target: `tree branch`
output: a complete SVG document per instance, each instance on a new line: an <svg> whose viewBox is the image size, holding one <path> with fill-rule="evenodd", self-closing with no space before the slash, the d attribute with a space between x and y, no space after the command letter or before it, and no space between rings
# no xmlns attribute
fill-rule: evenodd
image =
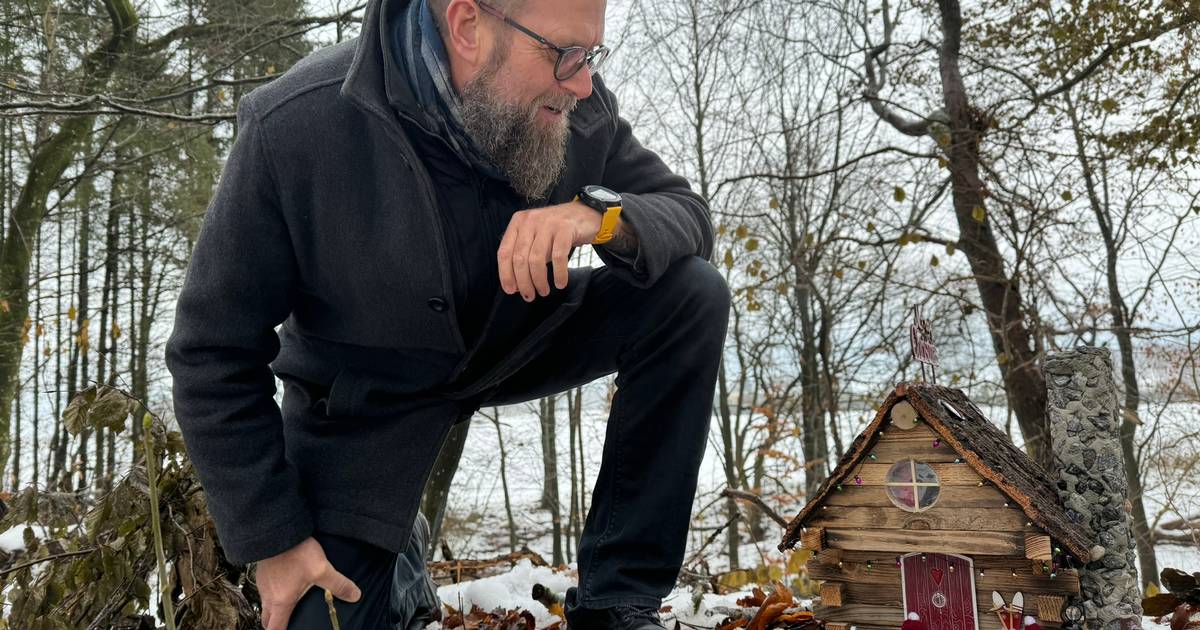
<svg viewBox="0 0 1200 630"><path fill-rule="evenodd" d="M789 525L788 521L767 505L759 495L749 492L738 490L731 488L726 488L721 495L731 498L750 502L756 505L765 514L781 526L785 528Z"/></svg>
<svg viewBox="0 0 1200 630"><path fill-rule="evenodd" d="M142 55L158 52L179 40L239 30L253 30L269 27L321 26L327 24L351 20L353 14L365 8L366 3L361 3L337 15L306 18L280 19L257 23L252 26L224 23L189 24L176 27L159 37L139 45L132 53Z"/></svg>
<svg viewBox="0 0 1200 630"><path fill-rule="evenodd" d="M720 181L714 189L714 196L725 184L732 184L751 179L764 179L776 181L801 181L831 175L868 158L887 153L898 153L909 157L931 159L938 157L935 153L921 153L898 147L886 146L863 154L847 160L843 163L820 170L792 175L787 175L769 172L748 173L726 178Z"/></svg>
<svg viewBox="0 0 1200 630"><path fill-rule="evenodd" d="M31 560L4 570L0 571L0 578L14 572L40 563L93 553L98 549L95 548L94 548L61 553Z"/></svg>
<svg viewBox="0 0 1200 630"><path fill-rule="evenodd" d="M894 22L890 14L889 1L884 0L881 11L884 24L883 42L866 50L864 66L866 74L867 84L863 91L863 95L877 116L901 133L910 136L918 137L927 135L933 122L929 119L908 119L891 108L887 107L878 96L886 83L886 63L882 60L883 56L891 46L894 27Z"/></svg>

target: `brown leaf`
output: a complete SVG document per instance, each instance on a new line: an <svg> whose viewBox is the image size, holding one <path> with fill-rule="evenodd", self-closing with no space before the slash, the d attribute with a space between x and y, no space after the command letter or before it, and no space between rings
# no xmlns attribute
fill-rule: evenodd
<svg viewBox="0 0 1200 630"><path fill-rule="evenodd" d="M1160 576L1163 584L1171 593L1182 595L1198 586L1198 581L1196 577L1174 568L1164 568L1161 572Z"/></svg>
<svg viewBox="0 0 1200 630"><path fill-rule="evenodd" d="M759 587L755 586L751 595L737 600L736 604L741 607L756 607L761 606L766 598L766 594Z"/></svg>
<svg viewBox="0 0 1200 630"><path fill-rule="evenodd" d="M1170 626L1171 630L1193 630L1200 627L1200 622L1192 620L1193 616L1200 614L1200 606L1196 606L1186 603L1181 603L1175 610L1171 618Z"/></svg>
<svg viewBox="0 0 1200 630"><path fill-rule="evenodd" d="M755 616L747 627L748 630L765 630L782 615L782 614L791 604L781 602L763 606Z"/></svg>
<svg viewBox="0 0 1200 630"><path fill-rule="evenodd" d="M777 597L777 601L786 603L790 607L794 604L791 590L780 581L776 580L774 584L775 586L775 594Z"/></svg>
<svg viewBox="0 0 1200 630"><path fill-rule="evenodd" d="M1142 600L1143 614L1147 616L1156 617L1161 617L1167 615L1176 608L1182 601L1179 597L1169 593L1161 593Z"/></svg>

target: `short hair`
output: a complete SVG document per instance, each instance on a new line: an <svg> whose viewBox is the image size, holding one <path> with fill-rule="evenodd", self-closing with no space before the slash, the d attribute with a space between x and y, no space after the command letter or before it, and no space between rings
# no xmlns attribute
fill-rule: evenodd
<svg viewBox="0 0 1200 630"><path fill-rule="evenodd" d="M430 9L433 13L437 27L443 38L448 37L446 17L446 11L451 0L427 0ZM494 6L507 15L511 15L522 7L524 0L489 0L490 4Z"/></svg>

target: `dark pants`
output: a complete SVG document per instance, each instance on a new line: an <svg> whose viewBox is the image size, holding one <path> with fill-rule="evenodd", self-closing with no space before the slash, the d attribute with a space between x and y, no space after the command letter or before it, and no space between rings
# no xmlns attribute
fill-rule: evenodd
<svg viewBox="0 0 1200 630"><path fill-rule="evenodd" d="M601 465L580 544L578 605L592 609L624 604L657 607L673 587L683 560L698 474L707 441L715 386L729 316L730 292L720 272L701 258L680 259L651 288L641 289L620 280L605 267L594 271L579 309L541 342L533 355L523 366L474 401L478 407L517 403L559 393L615 372L617 389L608 422ZM485 331L481 346L497 347L517 342L505 336L505 322L496 322L499 326ZM394 575L398 583L414 582L401 565ZM367 571L373 576L386 574L385 562ZM342 629L377 627L341 622ZM333 561L334 566L354 580L353 572ZM491 361L496 352L480 352Z"/></svg>
<svg viewBox="0 0 1200 630"><path fill-rule="evenodd" d="M429 535L428 525L423 516L419 515L406 549L398 554L356 539L317 532L314 537L322 547L330 563L359 587L362 596L358 602L352 603L334 600L339 626L347 630L417 630L426 624L413 620L429 618L429 610L442 608L436 600L436 590L425 569L424 555ZM313 587L300 601L289 620L289 630L327 630L333 627L323 589Z"/></svg>

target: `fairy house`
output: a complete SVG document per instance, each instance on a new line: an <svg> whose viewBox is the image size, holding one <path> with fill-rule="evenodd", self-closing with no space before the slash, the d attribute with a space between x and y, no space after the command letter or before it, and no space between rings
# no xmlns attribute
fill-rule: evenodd
<svg viewBox="0 0 1200 630"><path fill-rule="evenodd" d="M900 384L888 397L867 429L854 441L831 475L789 525L779 549L799 547L814 552L807 566L811 578L824 581L813 611L829 630L900 628L913 612L927 630L1019 630L1032 622L1045 628L1061 628L1083 616L1076 602L1080 589L1079 568L1087 562L1093 545L1086 533L1066 515L1050 474L1014 445L960 390L922 383Z"/></svg>

